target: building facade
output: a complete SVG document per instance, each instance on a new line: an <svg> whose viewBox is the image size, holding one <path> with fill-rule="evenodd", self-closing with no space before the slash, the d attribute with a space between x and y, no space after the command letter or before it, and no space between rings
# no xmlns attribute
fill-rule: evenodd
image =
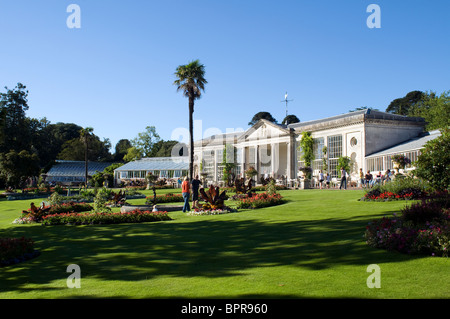
<svg viewBox="0 0 450 319"><path fill-rule="evenodd" d="M301 169L304 165L300 145L302 133L309 132L314 141L314 159L311 166L313 175L316 180L320 170L328 172L336 181L340 168L338 163L340 157L350 157L351 168L349 174L350 179L355 181L359 180L359 171L375 173L382 172L393 168L391 157L396 154L405 155L414 163L427 141L440 135L438 131L428 133L424 131L426 123L423 118L402 116L368 109L317 120L287 125L279 125L266 120L261 120L245 131L214 135L194 142L194 175L201 175L208 183L221 184L225 163L234 163L231 173L236 177L243 177L246 170L253 166L259 174L254 179L259 183L261 177L271 177L282 183L292 185L303 176ZM131 162L115 170L115 182L135 180L143 180L149 172L164 178L178 178L188 175L189 163L189 155L181 158L152 158Z"/></svg>
<svg viewBox="0 0 450 319"><path fill-rule="evenodd" d="M338 164L338 158L348 156L351 160L350 178L357 180L359 176L359 170L377 172L380 166L372 166L372 160L377 153L403 144L402 153L409 152L406 142L419 138L424 132L425 122L423 118L401 116L369 109L349 113L318 120L292 124L287 126L275 124L266 120L261 120L245 132L217 135L195 142L194 148L195 158L195 174L205 173L209 182L220 182L222 173L224 160L232 161L236 164L233 173L237 176L243 176L244 171L253 166L258 172L257 181L262 177L272 177L278 180L289 181L295 180L302 176L300 170L304 165L301 159L301 151L299 147L302 132L310 132L314 142L314 160L312 164L313 176L317 176L320 170L327 166L327 171L333 178L337 178L339 169ZM234 156L227 155L225 160L223 154L226 145L232 145ZM414 154L412 159L416 159L417 153ZM413 152L421 152L419 148ZM326 146L326 153L322 152Z"/></svg>

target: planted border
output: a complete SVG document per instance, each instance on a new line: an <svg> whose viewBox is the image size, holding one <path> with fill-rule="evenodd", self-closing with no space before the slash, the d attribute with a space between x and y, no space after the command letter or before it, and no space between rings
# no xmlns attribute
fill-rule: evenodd
<svg viewBox="0 0 450 319"><path fill-rule="evenodd" d="M436 256L444 256L448 257L450 246L450 201L447 193L441 193L439 197L422 201L403 208L401 212L401 216L385 217L381 219L372 221L366 228L365 234L366 242L369 246L409 254L422 254Z"/></svg>
<svg viewBox="0 0 450 319"><path fill-rule="evenodd" d="M238 201L237 208L244 209L255 209L283 204L285 201L281 195L277 193L273 194L263 193L258 193L260 194L255 194L251 197L243 198L239 198Z"/></svg>
<svg viewBox="0 0 450 319"><path fill-rule="evenodd" d="M0 267L4 267L22 262L36 257L40 255L40 252L34 249L34 241L31 239L22 237L20 238L0 238Z"/></svg>
<svg viewBox="0 0 450 319"><path fill-rule="evenodd" d="M132 223L138 223L171 220L167 212L154 212L148 211L134 210L129 212L105 213L72 213L48 215L42 218L42 225L46 226L59 225L92 225L109 224Z"/></svg>

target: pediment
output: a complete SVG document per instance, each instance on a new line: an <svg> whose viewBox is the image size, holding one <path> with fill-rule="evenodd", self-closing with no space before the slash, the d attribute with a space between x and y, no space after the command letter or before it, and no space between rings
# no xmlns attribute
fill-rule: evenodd
<svg viewBox="0 0 450 319"><path fill-rule="evenodd" d="M282 127L269 121L265 120L261 120L249 129L243 134L239 137L238 141L244 141L261 140L275 138L288 135L290 134L290 130Z"/></svg>

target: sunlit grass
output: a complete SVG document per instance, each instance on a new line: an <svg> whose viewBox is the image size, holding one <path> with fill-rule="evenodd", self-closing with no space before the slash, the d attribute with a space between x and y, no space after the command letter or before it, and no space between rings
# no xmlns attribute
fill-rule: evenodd
<svg viewBox="0 0 450 319"><path fill-rule="evenodd" d="M82 226L64 226L16 225L10 224L31 201L0 201L0 236L32 237L41 253L39 257L20 264L0 269L0 298L180 298L237 298L241 297L282 298L449 298L449 259L406 255L376 249L366 246L363 236L365 227L370 220L399 211L406 202L358 202L363 191L315 190L280 191L289 202L283 205L256 210L241 210L237 213L209 216L188 216L181 212L170 213L171 221L137 224ZM66 285L67 274L66 269L69 264L78 264L81 269L81 289L69 289ZM371 263L381 266L381 289L369 289L366 284L367 268ZM143 204L145 199L130 200L134 204ZM178 190L157 190L159 194ZM151 196L151 191L144 192Z"/></svg>

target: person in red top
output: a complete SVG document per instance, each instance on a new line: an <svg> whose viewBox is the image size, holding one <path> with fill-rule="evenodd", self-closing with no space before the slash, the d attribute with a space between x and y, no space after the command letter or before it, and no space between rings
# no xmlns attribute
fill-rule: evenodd
<svg viewBox="0 0 450 319"><path fill-rule="evenodd" d="M187 177L186 176L182 184L182 194L184 201L183 212L187 212L190 211L189 199L190 195L190 187L189 178Z"/></svg>

